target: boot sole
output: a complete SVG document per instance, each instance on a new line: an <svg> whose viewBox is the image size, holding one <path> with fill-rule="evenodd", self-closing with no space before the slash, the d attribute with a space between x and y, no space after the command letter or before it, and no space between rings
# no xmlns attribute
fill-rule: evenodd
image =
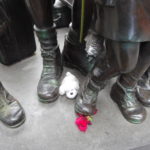
<svg viewBox="0 0 150 150"><path fill-rule="evenodd" d="M50 103L51 103L57 100L59 96L58 94L56 97L49 99L44 99L39 97L39 101L42 103L47 103L45 104Z"/></svg>
<svg viewBox="0 0 150 150"><path fill-rule="evenodd" d="M18 123L18 124L11 126L3 122L2 123L6 126L10 128L16 128L20 126L25 122L26 118L25 116L21 121L21 122Z"/></svg>
<svg viewBox="0 0 150 150"><path fill-rule="evenodd" d="M94 114L85 113L81 112L75 104L74 111L75 109L75 113L80 114L87 116L91 116L95 114L93 113Z"/></svg>
<svg viewBox="0 0 150 150"><path fill-rule="evenodd" d="M112 92L113 90L112 89L110 94L111 98L119 108L119 109L124 117L129 122L134 124L139 124L142 123L142 121L136 121L136 120L133 120L126 117L126 115L122 112L122 109L118 106L121 105L117 101L115 101L115 98L117 95L114 94L114 92ZM117 97L119 99L119 98ZM113 89L113 88L112 88Z"/></svg>
<svg viewBox="0 0 150 150"><path fill-rule="evenodd" d="M88 116L89 114L84 113L80 111L76 108L75 109L75 113L78 114L79 114L83 115Z"/></svg>

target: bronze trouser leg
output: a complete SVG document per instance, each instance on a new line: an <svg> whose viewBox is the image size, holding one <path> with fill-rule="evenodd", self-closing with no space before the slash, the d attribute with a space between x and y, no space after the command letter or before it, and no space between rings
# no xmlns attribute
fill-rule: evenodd
<svg viewBox="0 0 150 150"><path fill-rule="evenodd" d="M97 63L96 64L92 72L92 80L96 82L108 80L113 77L121 73L124 73L129 72L134 69L137 63L139 52L140 45L139 43L129 42L121 42L109 40L106 40L106 48L107 50L106 54L106 58ZM97 61L99 61L98 59Z"/></svg>
<svg viewBox="0 0 150 150"><path fill-rule="evenodd" d="M122 83L124 85L128 87L134 87L139 79L140 79L145 72L146 71L147 71L150 66L150 42L143 42L142 44L141 42L140 50L139 59L138 57L138 62L134 70L129 73L125 74L122 74L120 78L120 80Z"/></svg>
<svg viewBox="0 0 150 150"><path fill-rule="evenodd" d="M50 0L25 0L26 3L32 17L35 24L38 28L42 28L51 27L53 24L52 9L52 1Z"/></svg>
<svg viewBox="0 0 150 150"><path fill-rule="evenodd" d="M72 27L79 35L80 41L82 41L87 34L88 30L90 26L93 13L94 1L95 0L74 0L72 12Z"/></svg>

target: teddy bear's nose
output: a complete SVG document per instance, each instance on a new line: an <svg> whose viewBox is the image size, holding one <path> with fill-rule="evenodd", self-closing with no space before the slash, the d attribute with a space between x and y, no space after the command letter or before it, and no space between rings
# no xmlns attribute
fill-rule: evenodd
<svg viewBox="0 0 150 150"><path fill-rule="evenodd" d="M72 95L73 95L73 92L69 93Z"/></svg>

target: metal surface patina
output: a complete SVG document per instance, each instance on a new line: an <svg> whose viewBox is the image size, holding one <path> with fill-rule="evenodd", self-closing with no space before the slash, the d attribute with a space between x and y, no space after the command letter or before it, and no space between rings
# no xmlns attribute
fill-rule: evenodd
<svg viewBox="0 0 150 150"><path fill-rule="evenodd" d="M101 0L96 0L96 4L97 16L94 18L96 23L95 26L96 33L99 33L100 36L104 38L105 43L106 47L106 54L105 58L101 64L101 59L97 60L94 68L90 74L85 87L81 93L82 93L78 100L76 102L75 109L78 113L80 107L80 113L87 114L92 106L87 105L85 101L89 101L94 98L96 103L97 96L96 98L94 93L91 99L91 92L87 89L91 86L91 82L98 86L101 90L101 83L106 81L115 76L119 75L120 77L113 87L111 91L111 96L113 100L117 103L122 113L127 120L132 123L140 123L144 121L146 117L146 112L142 105L138 101L135 88L138 81L150 65L150 50L149 52L150 44L150 1L144 0L135 0L137 1L129 0L109 0L105 1ZM89 91L87 96L84 91ZM96 89L90 89L94 92ZM101 65L105 63L107 65ZM95 103L94 108L97 105Z"/></svg>

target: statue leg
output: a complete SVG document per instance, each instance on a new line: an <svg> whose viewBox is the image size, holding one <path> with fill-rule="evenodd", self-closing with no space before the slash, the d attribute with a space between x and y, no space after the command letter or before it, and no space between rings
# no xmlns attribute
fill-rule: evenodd
<svg viewBox="0 0 150 150"><path fill-rule="evenodd" d="M94 0L74 0L74 2L72 12L72 25L70 25L69 31L66 37L65 36L65 40L63 52L63 56L65 64L66 65L69 67L78 69L79 71L85 75L86 74L90 71L93 66L89 61L87 53L85 50L85 43L84 39L87 34L91 21L93 13Z"/></svg>
<svg viewBox="0 0 150 150"><path fill-rule="evenodd" d="M104 88L105 84L105 82L111 78L120 74L123 73L129 72L134 69L137 63L139 52L140 44L138 43L132 43L128 42L124 43L125 42L119 42L110 40L106 40L106 51L107 49L106 56L102 58L104 59L99 59L88 78L85 83L84 87L81 93L82 93L80 97L77 100L75 104L75 111L82 114L87 115L93 115L96 110L96 105L98 93L100 90ZM137 103L141 111L140 114L142 116L139 121L143 121L144 119L144 113L145 111L143 107L136 101L131 99L130 103L132 103L134 109L136 109L136 105ZM128 104L124 97L121 97L120 101L123 101L126 106L126 111L128 108ZM135 119L139 114L139 110L136 115L136 113L134 113ZM125 55L121 55L122 52ZM133 64L129 63L133 62Z"/></svg>
<svg viewBox="0 0 150 150"><path fill-rule="evenodd" d="M149 68L150 64L150 53L149 49L150 47L150 43L148 42L142 42L140 46L140 51L138 61L136 66L131 72L124 74L121 75L117 82L117 83L114 84L111 91L111 96L113 100L117 103L122 113L127 120L133 123L140 123L145 120L146 116L146 112L143 107L142 108L140 104L137 99L142 100L140 101L146 105L150 105L149 101L145 101L145 99L140 99L139 99L138 95L136 97L136 88L135 90L138 81L142 76L147 69ZM124 101L128 102L126 104L128 105L125 105Z"/></svg>
<svg viewBox="0 0 150 150"><path fill-rule="evenodd" d="M40 80L38 84L37 91L39 98L40 101L46 103L54 101L58 98L59 94L58 95L59 81L62 71L62 61L60 52L59 47L57 43L57 37L55 27L53 26L52 9L52 1L50 0L26 0L26 2L27 6L35 24L34 29L41 45L41 53L43 60L43 69Z"/></svg>
<svg viewBox="0 0 150 150"><path fill-rule="evenodd" d="M52 27L53 25L52 9L53 5L52 7L52 1L50 0L51 1L46 0L42 1L43 0L25 0L27 6L30 13L35 24L38 28L45 28Z"/></svg>
<svg viewBox="0 0 150 150"><path fill-rule="evenodd" d="M139 83L142 86L137 86L137 97L140 102L146 106L150 106L150 75L148 71L148 68L150 68L150 42L145 42L141 43L141 48L139 57L138 62L135 69L132 71L130 73L121 75L119 82L123 85L128 88L135 87L142 76L145 72L145 79L143 79L143 82Z"/></svg>

